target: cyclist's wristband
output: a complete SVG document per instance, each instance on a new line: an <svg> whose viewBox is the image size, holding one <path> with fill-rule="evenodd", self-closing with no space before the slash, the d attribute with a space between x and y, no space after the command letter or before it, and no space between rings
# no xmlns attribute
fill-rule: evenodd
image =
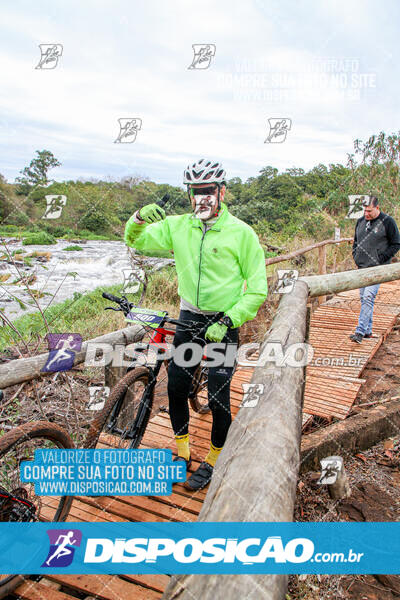
<svg viewBox="0 0 400 600"><path fill-rule="evenodd" d="M218 322L222 324L223 324L229 328L231 328L233 327L233 323L230 317L226 315L224 315Z"/></svg>

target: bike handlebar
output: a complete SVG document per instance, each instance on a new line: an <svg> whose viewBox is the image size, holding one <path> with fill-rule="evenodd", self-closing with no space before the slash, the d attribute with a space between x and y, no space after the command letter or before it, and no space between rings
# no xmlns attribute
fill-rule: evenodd
<svg viewBox="0 0 400 600"><path fill-rule="evenodd" d="M189 330L196 330L198 335L208 327L208 324L204 326L200 324L196 327L194 327L188 323L169 317L166 315L160 325L161 328L165 322L173 324L178 325L183 328ZM128 311L128 304L131 308L134 306L125 299L127 298L120 298L104 291L101 295L105 298L120 305L122 309L112 309L115 310L122 310L126 315ZM164 195L163 199L166 197Z"/></svg>
<svg viewBox="0 0 400 600"><path fill-rule="evenodd" d="M111 294L103 291L102 296L105 298L116 303L121 304L122 299Z"/></svg>

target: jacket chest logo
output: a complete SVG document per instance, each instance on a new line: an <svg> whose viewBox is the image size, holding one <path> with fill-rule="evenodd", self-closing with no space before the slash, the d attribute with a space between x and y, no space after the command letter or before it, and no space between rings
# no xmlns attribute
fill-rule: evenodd
<svg viewBox="0 0 400 600"><path fill-rule="evenodd" d="M367 233L373 233L378 234L380 231L379 226L376 226L372 228L366 227L365 229Z"/></svg>

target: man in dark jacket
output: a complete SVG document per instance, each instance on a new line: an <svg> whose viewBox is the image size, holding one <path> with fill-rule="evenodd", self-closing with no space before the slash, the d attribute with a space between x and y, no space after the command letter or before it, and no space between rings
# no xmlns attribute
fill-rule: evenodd
<svg viewBox="0 0 400 600"><path fill-rule="evenodd" d="M390 264L392 258L400 248L400 236L398 228L394 219L380 210L376 196L370 196L368 204L364 204L364 216L358 219L356 224L352 252L353 258L358 268L365 268L379 265ZM375 298L379 288L379 284L360 288L361 309L355 333L349 336L354 342L361 343L364 338L372 337L372 323Z"/></svg>

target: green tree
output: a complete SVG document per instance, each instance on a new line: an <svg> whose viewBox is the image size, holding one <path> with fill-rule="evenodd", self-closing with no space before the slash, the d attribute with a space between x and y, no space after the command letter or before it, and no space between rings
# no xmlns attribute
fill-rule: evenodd
<svg viewBox="0 0 400 600"><path fill-rule="evenodd" d="M400 132L387 135L382 131L377 135L372 135L366 143L358 139L354 141L355 154L361 157L361 163L358 170L355 174L357 176L363 176L368 187L383 195L388 200L393 204L398 199L400 182Z"/></svg>
<svg viewBox="0 0 400 600"><path fill-rule="evenodd" d="M50 169L61 166L61 164L50 151L46 150L36 151L37 157L32 159L29 166L20 171L22 173L22 177L15 178L19 185L18 193L25 195L27 195L33 186L46 186L50 181L48 178L48 173Z"/></svg>

